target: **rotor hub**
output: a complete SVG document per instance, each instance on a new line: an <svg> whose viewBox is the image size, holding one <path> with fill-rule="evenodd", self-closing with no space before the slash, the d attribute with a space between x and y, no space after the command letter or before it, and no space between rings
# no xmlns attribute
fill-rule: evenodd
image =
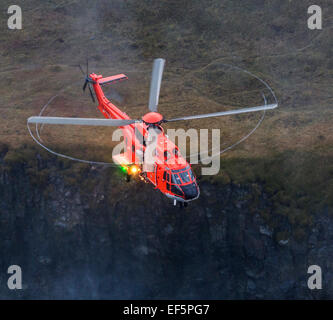
<svg viewBox="0 0 333 320"><path fill-rule="evenodd" d="M163 120L163 116L159 113L155 112L150 112L146 114L142 117L142 119L143 121L148 124L158 124Z"/></svg>

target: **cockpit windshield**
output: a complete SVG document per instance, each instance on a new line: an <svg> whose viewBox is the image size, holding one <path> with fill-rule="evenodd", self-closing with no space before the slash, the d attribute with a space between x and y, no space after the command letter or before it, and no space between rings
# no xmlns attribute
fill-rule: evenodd
<svg viewBox="0 0 333 320"><path fill-rule="evenodd" d="M188 171L184 171L186 172L180 172L179 174L181 178L184 183L187 183L191 181L190 175Z"/></svg>
<svg viewBox="0 0 333 320"><path fill-rule="evenodd" d="M183 183L182 182L178 174L172 174L172 183L175 184L179 185Z"/></svg>
<svg viewBox="0 0 333 320"><path fill-rule="evenodd" d="M195 179L191 169L188 165L184 168L176 170L172 170L172 183L174 184L181 185L189 183L194 181Z"/></svg>

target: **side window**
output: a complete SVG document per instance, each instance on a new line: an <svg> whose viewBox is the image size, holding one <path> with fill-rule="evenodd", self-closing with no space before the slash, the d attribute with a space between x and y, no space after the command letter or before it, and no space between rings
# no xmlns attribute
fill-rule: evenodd
<svg viewBox="0 0 333 320"><path fill-rule="evenodd" d="M165 151L164 154L164 160L167 161L170 157L170 153L167 151Z"/></svg>
<svg viewBox="0 0 333 320"><path fill-rule="evenodd" d="M168 172L164 172L165 176L166 184L168 192L169 191L171 190L170 180L170 176Z"/></svg>
<svg viewBox="0 0 333 320"><path fill-rule="evenodd" d="M165 170L163 174L163 179L168 182L169 182L169 175Z"/></svg>
<svg viewBox="0 0 333 320"><path fill-rule="evenodd" d="M179 154L178 152L178 149L176 148L173 149L173 153L177 158Z"/></svg>

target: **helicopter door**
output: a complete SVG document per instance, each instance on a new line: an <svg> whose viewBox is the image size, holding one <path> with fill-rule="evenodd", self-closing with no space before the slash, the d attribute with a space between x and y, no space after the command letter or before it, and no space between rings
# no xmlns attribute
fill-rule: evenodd
<svg viewBox="0 0 333 320"><path fill-rule="evenodd" d="M148 172L146 172L147 176L147 177L151 182L152 183L156 186L157 184L157 167L155 163L152 167L152 171Z"/></svg>
<svg viewBox="0 0 333 320"><path fill-rule="evenodd" d="M153 171L151 176L153 180L154 185L157 186L157 166L155 163L153 166Z"/></svg>
<svg viewBox="0 0 333 320"><path fill-rule="evenodd" d="M153 167L154 178L155 182L154 181L155 185L157 185L157 173L158 169L157 171L157 166L155 163Z"/></svg>

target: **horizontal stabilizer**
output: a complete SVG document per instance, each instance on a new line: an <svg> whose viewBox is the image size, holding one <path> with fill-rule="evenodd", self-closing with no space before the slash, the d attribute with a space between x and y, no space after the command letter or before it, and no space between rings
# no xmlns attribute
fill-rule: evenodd
<svg viewBox="0 0 333 320"><path fill-rule="evenodd" d="M114 82L123 81L128 79L129 78L125 75L123 74L119 74L117 75L116 75L104 78L99 79L98 82L101 86L102 85Z"/></svg>

